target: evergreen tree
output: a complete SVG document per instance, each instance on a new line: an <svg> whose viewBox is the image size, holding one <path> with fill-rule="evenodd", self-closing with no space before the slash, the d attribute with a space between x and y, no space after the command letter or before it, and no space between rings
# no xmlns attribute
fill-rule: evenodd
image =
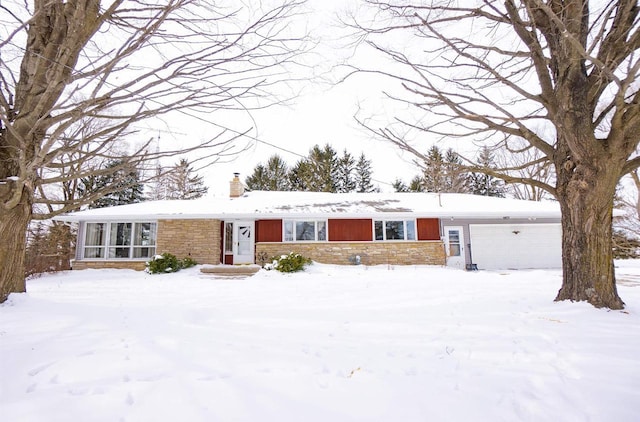
<svg viewBox="0 0 640 422"><path fill-rule="evenodd" d="M279 191L284 191L291 190L291 184L289 180L289 170L287 165L283 159L278 155L274 153L268 160L266 164L258 164L254 169L253 174L245 179L245 184L249 190Z"/></svg>
<svg viewBox="0 0 640 422"><path fill-rule="evenodd" d="M266 170L266 176L267 182L266 190L275 191L285 191L290 190L289 187L290 186L288 178L289 169L285 161L277 154L270 157L267 163Z"/></svg>
<svg viewBox="0 0 640 422"><path fill-rule="evenodd" d="M106 190L108 193L97 199L89 205L89 208L100 208L141 202L144 200L143 191L144 187L140 181L138 169L134 168L120 160L110 160L101 171L96 171L91 175L81 179L81 188L79 189L82 195L89 195L93 192Z"/></svg>
<svg viewBox="0 0 640 422"><path fill-rule="evenodd" d="M245 179L245 186L250 190L268 190L269 182L266 169L263 164L258 164L254 169L252 174Z"/></svg>
<svg viewBox="0 0 640 422"><path fill-rule="evenodd" d="M181 159L167 175L167 199L178 200L189 200L199 198L205 195L208 191L208 187L204 186L203 177L192 174L193 170L186 159Z"/></svg>
<svg viewBox="0 0 640 422"><path fill-rule="evenodd" d="M423 172L423 186L425 191L430 192L455 192L459 193L468 192L465 175L461 168L461 160L457 153L451 149L447 150L444 155L438 147L434 145L429 150L425 159L425 168Z"/></svg>
<svg viewBox="0 0 640 422"><path fill-rule="evenodd" d="M336 192L338 183L337 172L336 170L338 161L337 154L333 148L328 144L322 149L316 144L310 151L308 157L299 160L293 168L289 171L288 178L291 190L300 191L331 192Z"/></svg>
<svg viewBox="0 0 640 422"><path fill-rule="evenodd" d="M505 197L505 185L502 180L487 174L479 172L473 172L467 175L468 185L471 193L478 195L501 197ZM478 159L478 165L483 168L490 169L495 168L495 164L493 151L488 147L484 146L480 151Z"/></svg>
<svg viewBox="0 0 640 422"><path fill-rule="evenodd" d="M310 171L307 159L302 159L297 162L295 166L291 168L288 175L289 185L291 190L296 191L308 191L309 187Z"/></svg>
<svg viewBox="0 0 640 422"><path fill-rule="evenodd" d="M409 185L408 190L410 192L423 192L425 191L424 186L424 182L422 178L418 175L416 175L411 181Z"/></svg>
<svg viewBox="0 0 640 422"><path fill-rule="evenodd" d="M469 192L469 188L467 182L466 172L462 170L462 162L458 153L453 150L450 147L446 152L444 157L445 177L445 182L446 192L455 193L465 193Z"/></svg>
<svg viewBox="0 0 640 422"><path fill-rule="evenodd" d="M392 188L393 187L395 192L409 192L409 188L401 179L397 178L396 178L392 184Z"/></svg>
<svg viewBox="0 0 640 422"><path fill-rule="evenodd" d="M444 158L439 148L434 145L429 150L425 159L425 167L422 180L425 191L430 192L441 192L446 191L445 177Z"/></svg>
<svg viewBox="0 0 640 422"><path fill-rule="evenodd" d="M293 167L289 168L282 158L274 154L268 161L266 165L260 164L255 167L253 173L245 181L246 186L252 190L281 190L328 192L354 192L364 186L365 191L373 191L374 189L371 183L371 162L362 154L358 163L354 158L345 148L341 157L328 143L323 147L316 145L310 149L308 156L297 161Z"/></svg>
<svg viewBox="0 0 640 422"><path fill-rule="evenodd" d="M336 171L337 188L337 192L353 192L356 188L356 183L354 178L355 166L356 162L352 155L345 149L342 156L338 159Z"/></svg>
<svg viewBox="0 0 640 422"><path fill-rule="evenodd" d="M401 179L397 179L391 184L394 188L395 192L424 192L424 183L423 178L418 175L416 175L411 181L409 185L405 184Z"/></svg>
<svg viewBox="0 0 640 422"><path fill-rule="evenodd" d="M327 143L322 149L317 145L312 148L309 154L308 161L308 165L307 182L309 191L324 192L336 192L338 184L337 166L338 160L336 151Z"/></svg>
<svg viewBox="0 0 640 422"><path fill-rule="evenodd" d="M360 193L371 192L377 191L372 183L372 168L371 161L367 159L362 152L356 164L355 171L355 175L356 191Z"/></svg>

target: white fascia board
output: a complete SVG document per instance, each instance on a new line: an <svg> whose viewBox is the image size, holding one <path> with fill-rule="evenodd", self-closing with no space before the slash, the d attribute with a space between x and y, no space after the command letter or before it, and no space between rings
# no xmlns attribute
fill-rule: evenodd
<svg viewBox="0 0 640 422"><path fill-rule="evenodd" d="M188 220L207 219L230 220L268 220L272 219L311 220L342 219L365 219L365 218L386 220L401 219L436 218L445 220L454 219L516 219L561 218L557 212L540 212L536 213L526 212L505 212L495 211L493 212L480 212L476 213L460 212L438 213L434 212L370 213L205 213L183 214L124 214L84 215L72 214L53 217L55 221L73 222L90 221L94 222L99 221L111 222L116 221L145 221L168 220Z"/></svg>

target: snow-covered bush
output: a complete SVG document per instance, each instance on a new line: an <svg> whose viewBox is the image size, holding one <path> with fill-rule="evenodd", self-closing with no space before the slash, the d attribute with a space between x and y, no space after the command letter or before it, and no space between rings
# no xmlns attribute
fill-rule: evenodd
<svg viewBox="0 0 640 422"><path fill-rule="evenodd" d="M197 265L197 263L193 258L189 257L185 257L182 261L182 268L188 268Z"/></svg>
<svg viewBox="0 0 640 422"><path fill-rule="evenodd" d="M306 265L311 264L311 259L305 257L299 254L291 252L287 255L282 255L279 257L274 257L271 264L265 264L264 268L268 270L273 269L286 273L302 271Z"/></svg>
<svg viewBox="0 0 640 422"><path fill-rule="evenodd" d="M175 272L181 269L191 267L197 264L196 261L189 257L179 260L175 255L168 253L163 253L163 254L154 256L154 257L151 261L147 262L147 266L146 271L151 274L155 274Z"/></svg>

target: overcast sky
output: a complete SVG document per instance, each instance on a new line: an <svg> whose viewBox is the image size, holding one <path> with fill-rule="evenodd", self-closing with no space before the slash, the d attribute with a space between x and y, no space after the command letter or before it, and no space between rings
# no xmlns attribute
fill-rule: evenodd
<svg viewBox="0 0 640 422"><path fill-rule="evenodd" d="M361 75L352 78L341 84L333 85L320 78L302 83L302 94L286 106L278 106L237 116L238 122L234 127L239 128L256 127L244 141L251 144L250 148L228 163L219 163L199 173L205 176L210 192L220 195L228 194L228 184L233 172L240 172L242 181L253 172L254 167L276 153L280 155L292 166L316 144L330 144L341 154L345 148L356 157L363 152L372 161L375 181L383 191L392 189L390 185L398 176L408 182L419 170L411 163L412 157L403 155L391 145L375 139L355 122L354 117L360 107L370 108L382 95L381 78ZM337 80L341 72L325 73L349 56L353 50L347 44L346 29L337 23L336 13L344 15L345 9L356 7L358 0L343 1L311 0L306 5L313 12L297 18L296 24L305 26L319 44L307 59L313 64L315 75ZM186 136L203 137L213 128L188 128ZM360 111L362 118L367 111Z"/></svg>

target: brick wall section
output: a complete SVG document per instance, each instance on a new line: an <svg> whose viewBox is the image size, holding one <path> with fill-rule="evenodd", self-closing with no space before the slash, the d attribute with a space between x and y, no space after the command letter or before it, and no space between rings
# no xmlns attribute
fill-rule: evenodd
<svg viewBox="0 0 640 422"><path fill-rule="evenodd" d="M146 261L129 261L123 260L101 261L83 261L73 261L72 266L73 270L94 269L129 269L141 271L146 268Z"/></svg>
<svg viewBox="0 0 640 422"><path fill-rule="evenodd" d="M158 227L156 254L167 252L175 255L179 258L190 257L196 260L197 264L220 264L220 258L221 235L220 228L221 224L220 220L215 219L205 220L200 219L196 220L158 220Z"/></svg>
<svg viewBox="0 0 640 422"><path fill-rule="evenodd" d="M262 256L271 257L294 252L321 263L345 265L353 264L350 258L358 254L361 258L361 263L365 265L395 264L402 265L446 265L443 242L439 241L422 241L418 242L329 242L307 243L256 243L256 250L257 264Z"/></svg>

